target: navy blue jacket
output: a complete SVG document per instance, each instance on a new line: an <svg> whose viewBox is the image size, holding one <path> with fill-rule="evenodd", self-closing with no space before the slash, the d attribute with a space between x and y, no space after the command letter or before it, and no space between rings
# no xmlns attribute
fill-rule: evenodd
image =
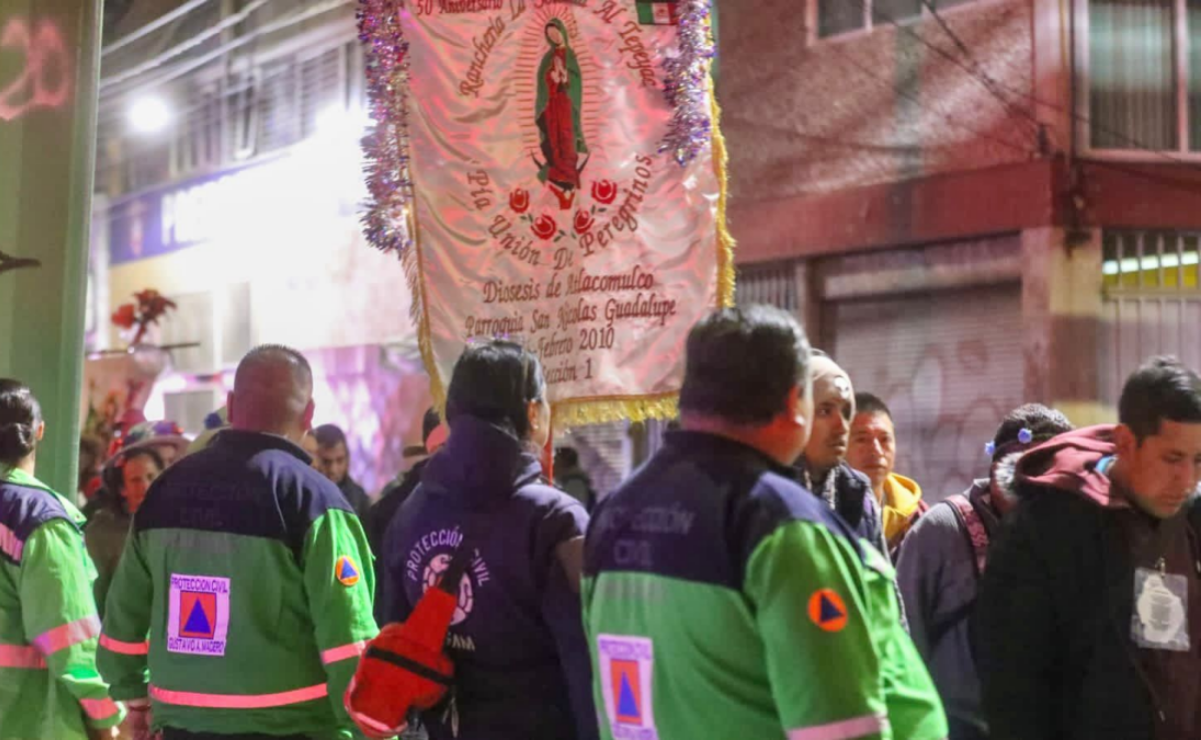
<svg viewBox="0 0 1201 740"><path fill-rule="evenodd" d="M80 523L71 515L58 497L46 489L6 481L0 478L0 529L0 561L20 566L20 555L25 543L37 528L48 522L58 519L66 520L78 528Z"/></svg>
<svg viewBox="0 0 1201 740"><path fill-rule="evenodd" d="M888 543L883 531L882 520L870 482L864 474L852 468L845 462L840 463L828 473L823 485L819 486L812 480L803 456L795 465L795 478L802 486L811 490L828 504L843 520L857 536L873 545L887 558L889 554Z"/></svg>
<svg viewBox="0 0 1201 740"><path fill-rule="evenodd" d="M474 417L455 418L448 443L431 458L414 493L404 503L388 529L384 551L386 578L383 585L387 621L405 621L424 591L448 565L465 532L476 552L460 588L460 603L448 636L449 653L457 665L455 686L460 738L467 740L595 740L598 731L591 686L591 668L581 615L577 565L571 577L562 545L584 536L589 518L576 499L541 482L541 464L513 435ZM432 740L449 739L454 735L440 708L424 716Z"/></svg>
<svg viewBox="0 0 1201 740"><path fill-rule="evenodd" d="M157 479L134 518L134 532L156 529L172 529L220 532L278 540L289 547L297 562L301 561L305 537L312 523L330 511L354 512L338 488L309 466L310 457L298 446L281 436L231 429L219 433L209 447L179 461Z"/></svg>

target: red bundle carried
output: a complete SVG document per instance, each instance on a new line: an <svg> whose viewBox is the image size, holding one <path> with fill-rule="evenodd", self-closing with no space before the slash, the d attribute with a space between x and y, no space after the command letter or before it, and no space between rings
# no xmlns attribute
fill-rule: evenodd
<svg viewBox="0 0 1201 740"><path fill-rule="evenodd" d="M406 622L387 625L368 646L344 697L344 704L350 716L367 737L380 740L395 736L405 729L410 709L425 711L437 706L445 697L453 682L454 664L444 651L446 636L457 606L459 585L468 559L468 549L461 543L438 585L424 593Z"/></svg>

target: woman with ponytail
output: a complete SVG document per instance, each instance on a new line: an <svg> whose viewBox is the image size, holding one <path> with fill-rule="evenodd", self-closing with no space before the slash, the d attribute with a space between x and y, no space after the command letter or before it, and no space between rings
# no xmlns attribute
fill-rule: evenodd
<svg viewBox="0 0 1201 740"><path fill-rule="evenodd" d="M96 572L85 550L81 529L84 518L75 505L34 477L38 445L46 430L38 404L30 389L18 381L0 378L0 740L19 738L53 738L57 740L91 740L109 736L126 712L110 698L94 662L100 625L91 589Z"/></svg>
<svg viewBox="0 0 1201 740"><path fill-rule="evenodd" d="M516 343L498 340L472 344L456 363L448 390L445 416L450 428L449 440L429 460L419 485L394 516L385 540L384 612L388 622L406 621L427 587L435 585L461 548L468 556L447 641L448 654L454 662L453 700L423 716L432 740L596 740L598 730L592 696L590 667L579 602L583 541L588 519L582 503L546 483L540 460L551 429L543 370L535 356Z"/></svg>

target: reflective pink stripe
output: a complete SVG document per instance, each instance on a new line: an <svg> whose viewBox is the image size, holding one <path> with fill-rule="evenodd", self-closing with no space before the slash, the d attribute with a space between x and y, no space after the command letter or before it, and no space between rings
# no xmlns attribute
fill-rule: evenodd
<svg viewBox="0 0 1201 740"><path fill-rule="evenodd" d="M300 689L273 694L247 695L230 695L175 691L164 689L150 685L150 697L163 703L184 706L211 708L242 709L254 709L275 707L305 702L326 697L329 693L325 683Z"/></svg>
<svg viewBox="0 0 1201 740"><path fill-rule="evenodd" d="M0 645L0 668L43 669L47 668L43 655L31 646L7 645Z"/></svg>
<svg viewBox="0 0 1201 740"><path fill-rule="evenodd" d="M127 655L146 655L149 651L149 642L135 643L120 641L101 633L99 641L99 645L112 652Z"/></svg>
<svg viewBox="0 0 1201 740"><path fill-rule="evenodd" d="M399 727L389 727L381 722L377 721L366 715L359 713L353 709L347 708L348 714L364 733L370 737L390 737L397 736L407 728L407 722L402 723Z"/></svg>
<svg viewBox="0 0 1201 740"><path fill-rule="evenodd" d="M882 733L889 725L887 717L883 715L870 715L823 725L800 729L795 729L788 731L787 736L788 740L850 740L870 735Z"/></svg>
<svg viewBox="0 0 1201 740"><path fill-rule="evenodd" d="M370 738L388 738L399 735L407 728L407 721L403 721L398 727L390 727L356 710L352 705L352 698L357 687L356 678L352 676L343 698L343 704L349 715L363 733Z"/></svg>
<svg viewBox="0 0 1201 740"><path fill-rule="evenodd" d="M100 622L97 616L93 615L75 621L50 630L37 637L32 643L44 654L48 655L95 637L100 634Z"/></svg>
<svg viewBox="0 0 1201 740"><path fill-rule="evenodd" d="M14 532L4 525L0 523L0 550L11 557L15 561L20 562L22 557L24 543Z"/></svg>
<svg viewBox="0 0 1201 740"><path fill-rule="evenodd" d="M331 649L322 652L322 660L324 664L328 664L351 658L355 658L362 654L366 647L367 641L360 641L354 643Z"/></svg>
<svg viewBox="0 0 1201 740"><path fill-rule="evenodd" d="M80 702L85 712L89 718L96 720L102 720L111 717L120 711L113 700L109 698L103 699L81 699Z"/></svg>

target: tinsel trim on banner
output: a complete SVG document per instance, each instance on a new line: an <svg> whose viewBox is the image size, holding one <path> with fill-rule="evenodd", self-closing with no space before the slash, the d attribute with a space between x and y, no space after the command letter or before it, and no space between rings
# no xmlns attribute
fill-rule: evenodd
<svg viewBox="0 0 1201 740"><path fill-rule="evenodd" d="M710 67L716 51L710 23L710 0L680 0L681 11L678 22L678 44L675 53L666 53L663 65L665 72L665 95L674 112L660 149L660 153L670 152L681 166L687 165L697 157L709 143L715 130L708 98L710 93Z"/></svg>
<svg viewBox="0 0 1201 740"><path fill-rule="evenodd" d="M430 391L439 412L444 412L445 388L441 375L437 372L426 309L426 299L421 278L424 270L418 245L418 230L411 206L413 194L409 154L408 97L410 71L409 48L401 22L402 0L361 0L357 13L360 40L365 46L367 89L374 127L362 143L367 161L365 171L370 198L362 220L366 238L371 245L384 252L398 254L410 292L410 318L417 330L419 350L430 380Z"/></svg>
<svg viewBox="0 0 1201 740"><path fill-rule="evenodd" d="M362 143L367 159L365 170L369 199L363 221L366 238L376 249L401 255L412 246L413 238L409 210L413 190L410 174L407 96L409 87L409 48L401 23L401 3L397 0L361 0L357 13L360 41L365 45L366 75L373 127Z"/></svg>

